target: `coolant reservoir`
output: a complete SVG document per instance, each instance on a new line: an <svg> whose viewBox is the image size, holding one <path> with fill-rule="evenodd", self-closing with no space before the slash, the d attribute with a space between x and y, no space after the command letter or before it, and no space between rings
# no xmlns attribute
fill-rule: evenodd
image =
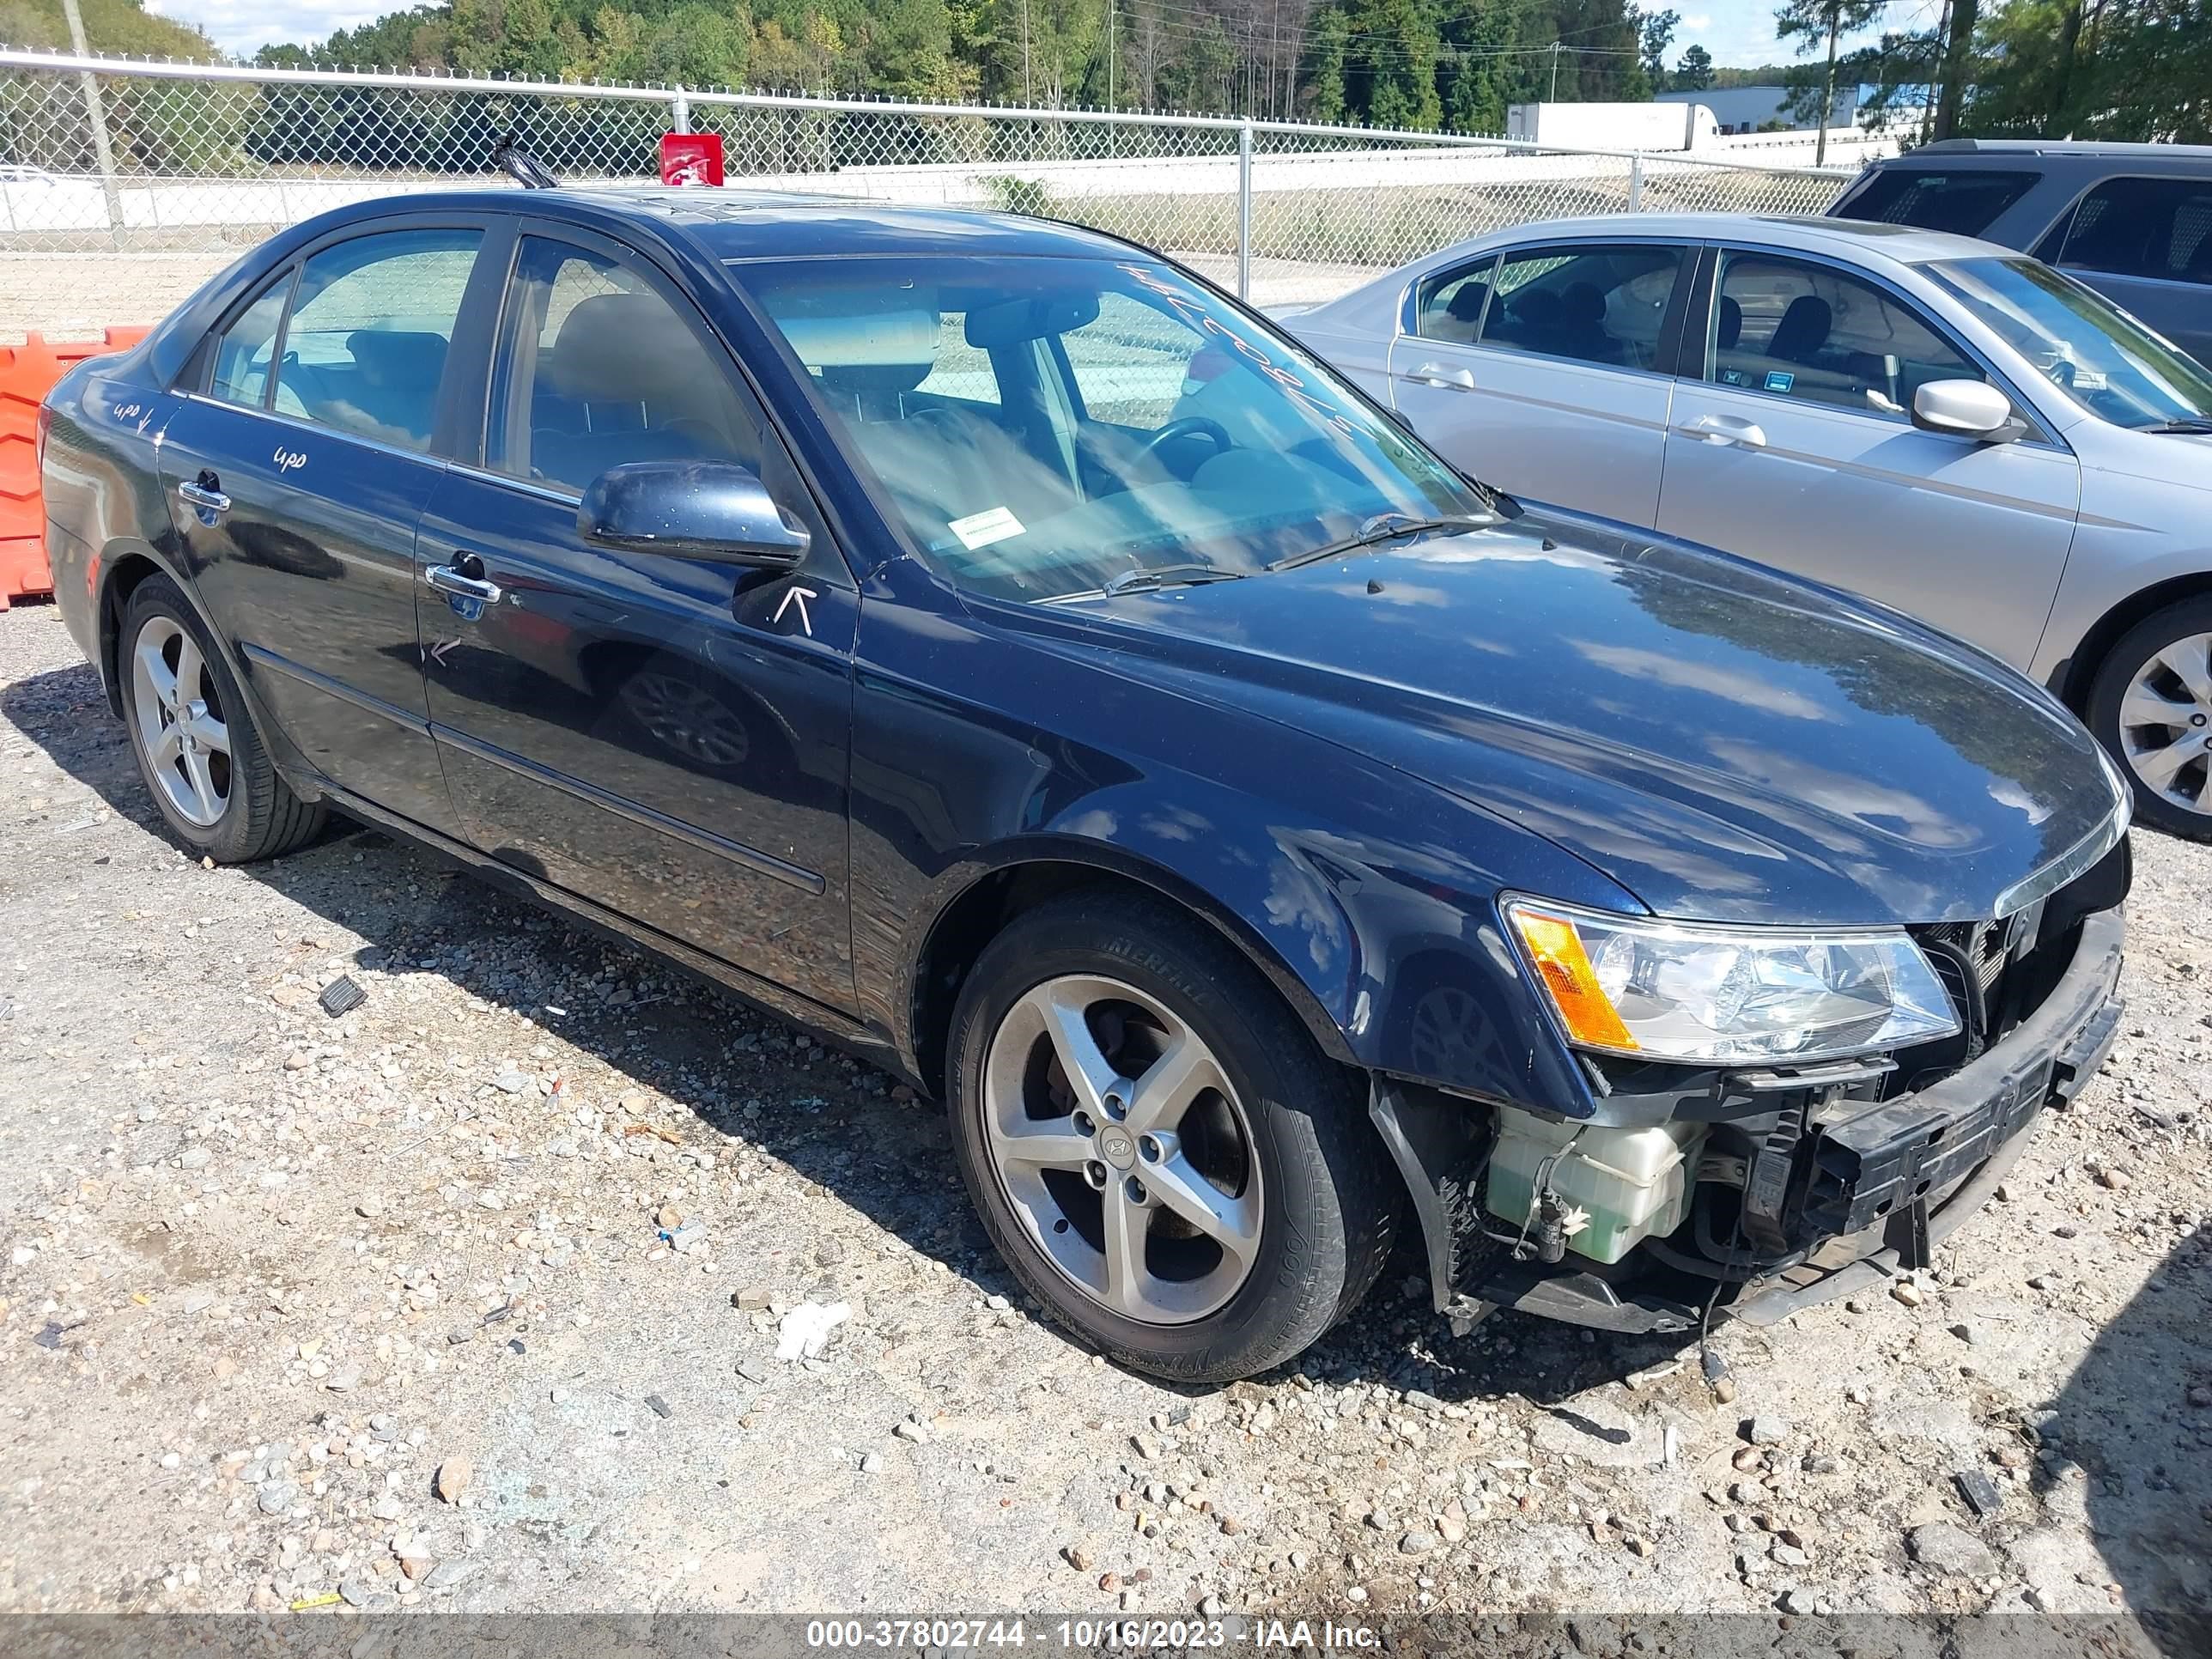
<svg viewBox="0 0 2212 1659"><path fill-rule="evenodd" d="M1587 1212L1588 1223L1566 1240L1570 1250L1603 1263L1617 1262L1645 1237L1671 1234L1686 1215L1691 1181L1706 1133L1706 1125L1680 1122L1637 1129L1586 1127L1501 1107L1498 1142L1490 1164L1485 1206L1512 1229L1528 1223L1531 1235L1539 1168L1550 1158L1549 1185L1569 1210Z"/></svg>

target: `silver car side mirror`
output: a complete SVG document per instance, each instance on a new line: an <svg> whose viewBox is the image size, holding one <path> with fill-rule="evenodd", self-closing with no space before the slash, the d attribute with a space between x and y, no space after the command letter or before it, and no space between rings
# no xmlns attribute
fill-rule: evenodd
<svg viewBox="0 0 2212 1659"><path fill-rule="evenodd" d="M1988 443L2011 442L2027 434L2027 426L2014 415L2009 398L1995 387L1979 380L1956 379L1923 383L1913 395L1912 423L1923 430Z"/></svg>

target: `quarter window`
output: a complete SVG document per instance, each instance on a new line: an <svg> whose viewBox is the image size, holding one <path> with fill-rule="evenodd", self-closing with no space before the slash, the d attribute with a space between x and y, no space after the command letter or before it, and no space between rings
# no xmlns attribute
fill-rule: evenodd
<svg viewBox="0 0 2212 1659"><path fill-rule="evenodd" d="M1918 167L1880 168L1838 210L1840 216L1855 220L1891 223L1978 237L2039 181L2037 173L1977 169L1950 171Z"/></svg>
<svg viewBox="0 0 2212 1659"><path fill-rule="evenodd" d="M1988 378L1917 311L1869 283L1829 267L1747 254L1725 254L1717 299L1708 328L1705 379L1716 384L1896 419L1906 420L1919 386L1936 380Z"/></svg>
<svg viewBox="0 0 2212 1659"><path fill-rule="evenodd" d="M639 270L593 252L534 236L522 242L507 299L492 392L485 464L496 471L580 492L599 475L618 465L648 460L732 460L759 471L762 445L758 425L737 396L722 351Z"/></svg>
<svg viewBox="0 0 2212 1659"><path fill-rule="evenodd" d="M1454 343L1472 344L1476 342L1496 271L1497 260L1492 258L1431 277L1423 286L1417 313L1417 332L1423 337Z"/></svg>
<svg viewBox="0 0 2212 1659"><path fill-rule="evenodd" d="M428 451L448 349L482 234L473 229L424 229L380 233L337 244L311 257L302 266L284 334L274 402L276 411L407 450Z"/></svg>
<svg viewBox="0 0 2212 1659"><path fill-rule="evenodd" d="M288 269L224 331L216 348L209 394L224 402L258 409L265 404L279 331L295 272Z"/></svg>
<svg viewBox="0 0 2212 1659"><path fill-rule="evenodd" d="M2054 233L2053 262L2066 267L2122 276L2212 284L2212 181L2182 179L2125 178L2106 180L2081 200L2061 232Z"/></svg>
<svg viewBox="0 0 2212 1659"><path fill-rule="evenodd" d="M1481 326L1480 344L1508 347L1547 356L1607 366L1651 370L1657 363L1659 338L1669 298L1685 261L1684 249L1630 246L1581 249L1550 249L1502 258Z"/></svg>

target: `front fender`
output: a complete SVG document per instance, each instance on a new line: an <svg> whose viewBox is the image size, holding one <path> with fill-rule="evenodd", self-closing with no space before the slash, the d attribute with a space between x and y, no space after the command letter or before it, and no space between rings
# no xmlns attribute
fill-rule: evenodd
<svg viewBox="0 0 2212 1659"><path fill-rule="evenodd" d="M864 610L852 769L853 953L860 1017L889 1033L915 1067L934 1038L920 1026L921 971L940 925L978 883L1022 864L1078 864L1148 884L1218 927L1284 993L1325 1049L1341 1061L1582 1118L1594 1110L1585 1079L1547 1023L1503 933L1495 900L1508 887L1612 909L1640 909L1632 896L1566 851L1384 763L1234 704L1120 671L1099 653L1048 651L950 611L890 605Z"/></svg>

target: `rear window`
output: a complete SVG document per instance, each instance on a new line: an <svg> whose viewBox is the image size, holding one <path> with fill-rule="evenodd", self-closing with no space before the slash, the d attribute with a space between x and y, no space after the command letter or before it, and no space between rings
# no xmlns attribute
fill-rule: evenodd
<svg viewBox="0 0 2212 1659"><path fill-rule="evenodd" d="M2038 252L2050 262L2072 269L2162 280L2212 283L2212 179L2135 177L2108 179L2088 192Z"/></svg>
<svg viewBox="0 0 2212 1659"><path fill-rule="evenodd" d="M1945 172L1930 168L1881 168L1836 210L1838 217L1891 223L1977 237L2039 179L2037 173L1973 169Z"/></svg>

